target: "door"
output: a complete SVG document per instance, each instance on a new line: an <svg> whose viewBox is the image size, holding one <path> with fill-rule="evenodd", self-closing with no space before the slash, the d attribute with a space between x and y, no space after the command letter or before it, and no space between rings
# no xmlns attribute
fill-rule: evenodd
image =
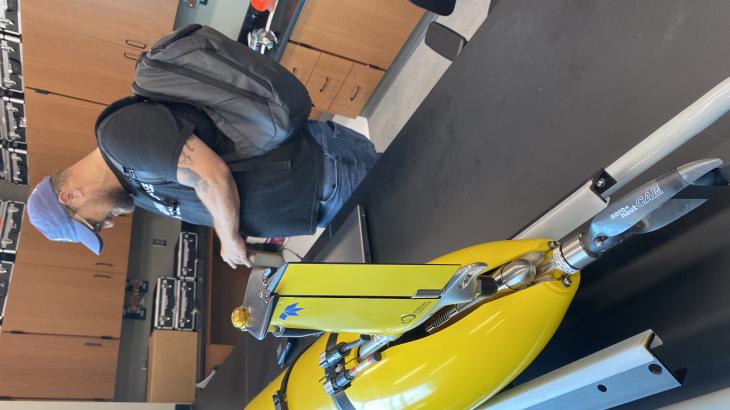
<svg viewBox="0 0 730 410"><path fill-rule="evenodd" d="M26 263L95 271L103 273L109 272L126 275L127 271L133 218L129 215L114 217L114 227L102 230L100 235L104 243L101 255L97 256L81 244L50 241L32 226L25 214L21 227L21 232L16 260L19 263Z"/></svg>
<svg viewBox="0 0 730 410"><path fill-rule="evenodd" d="M16 263L13 272L13 276L9 286L2 332L11 331L31 333L119 338L122 318L126 275L21 263Z"/></svg>
<svg viewBox="0 0 730 410"><path fill-rule="evenodd" d="M119 341L69 336L22 334L13 334L3 331L0 335L0 362L2 366L0 373L0 396L16 398L65 399L101 399L110 400L114 398L114 392Z"/></svg>
<svg viewBox="0 0 730 410"><path fill-rule="evenodd" d="M29 145L29 161L30 185L34 186L45 176L56 172L73 164L98 147L94 133L94 125L97 117L106 106L53 94L43 94L29 90L25 95L25 114L27 127L26 132Z"/></svg>
<svg viewBox="0 0 730 410"><path fill-rule="evenodd" d="M351 61L330 55L326 53L321 53L317 63L308 80L306 86L315 107L320 110L327 111L334 99L353 65Z"/></svg>
<svg viewBox="0 0 730 410"><path fill-rule="evenodd" d="M360 64L354 64L352 69L339 91L329 109L330 112L350 117L357 117L384 75L384 71Z"/></svg>
<svg viewBox="0 0 730 410"><path fill-rule="evenodd" d="M31 22L62 30L80 34L119 45L142 49L149 48L161 37L171 31L177 11L179 0L130 0L118 1L76 0L64 1L62 8L56 0L22 0L23 22Z"/></svg>
<svg viewBox="0 0 730 410"><path fill-rule="evenodd" d="M306 84L321 54L319 51L292 43L288 43L281 59L280 64L286 68L297 77L302 84Z"/></svg>
<svg viewBox="0 0 730 410"><path fill-rule="evenodd" d="M137 48L125 47L28 21L23 22L24 78L26 87L45 90L55 93L99 103L108 104L120 98L131 94L131 85L133 81L135 64L141 50Z"/></svg>
<svg viewBox="0 0 730 410"><path fill-rule="evenodd" d="M404 44L423 15L424 11L406 0L308 0L291 36L291 40L300 43L363 63L387 69Z"/></svg>

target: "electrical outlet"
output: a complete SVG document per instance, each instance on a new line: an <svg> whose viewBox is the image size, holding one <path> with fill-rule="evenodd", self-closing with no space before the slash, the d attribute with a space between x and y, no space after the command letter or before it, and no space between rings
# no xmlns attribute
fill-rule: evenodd
<svg viewBox="0 0 730 410"><path fill-rule="evenodd" d="M167 241L163 239L161 239L153 238L152 243L153 246L160 247L166 247L167 245Z"/></svg>

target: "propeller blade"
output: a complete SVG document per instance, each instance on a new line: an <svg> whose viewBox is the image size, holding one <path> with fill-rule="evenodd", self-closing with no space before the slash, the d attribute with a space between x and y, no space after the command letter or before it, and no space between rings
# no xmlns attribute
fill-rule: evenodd
<svg viewBox="0 0 730 410"><path fill-rule="evenodd" d="M635 232L638 234L648 233L658 230L682 217L707 201L707 199L671 199L651 213L644 219L642 227Z"/></svg>
<svg viewBox="0 0 730 410"><path fill-rule="evenodd" d="M723 161L717 159L706 159L687 164L644 185L615 201L591 220L588 237L592 241L599 237L610 238L621 234L637 224L668 201L679 192L712 170L721 166Z"/></svg>

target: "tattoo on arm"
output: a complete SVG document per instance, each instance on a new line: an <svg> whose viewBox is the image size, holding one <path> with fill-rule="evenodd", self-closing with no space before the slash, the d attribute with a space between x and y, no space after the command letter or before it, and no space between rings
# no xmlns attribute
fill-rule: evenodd
<svg viewBox="0 0 730 410"><path fill-rule="evenodd" d="M208 183L203 179L193 170L187 167L179 167L178 170L178 181L183 184L192 187L197 190L206 190L208 187Z"/></svg>
<svg viewBox="0 0 730 410"><path fill-rule="evenodd" d="M192 135L187 140L182 148L178 159L177 176L177 181L181 184L195 189L196 194L212 216L214 227L221 240L233 240L240 241L239 224L240 199L235 181L227 165L215 152L196 136Z"/></svg>
<svg viewBox="0 0 730 410"><path fill-rule="evenodd" d="M189 138L185 143L179 158L178 165L180 167L190 166L194 162L192 158L191 153L195 151L195 150Z"/></svg>

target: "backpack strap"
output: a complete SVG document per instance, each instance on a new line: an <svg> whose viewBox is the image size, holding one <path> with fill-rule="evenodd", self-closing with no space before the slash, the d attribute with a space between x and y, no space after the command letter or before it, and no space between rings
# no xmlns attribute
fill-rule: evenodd
<svg viewBox="0 0 730 410"><path fill-rule="evenodd" d="M116 101L106 108L98 117L95 126L97 143L104 158L108 164L120 173L132 180L140 184L144 184L157 185L169 182L167 179L161 178L150 172L133 169L124 165L119 162L108 153L101 142L98 130L103 121L115 112L127 106L137 103L151 100L145 96L133 95ZM267 160L260 158L247 158L236 152L232 152L222 157L227 163L232 173L236 173L258 171L292 171L292 162L288 160Z"/></svg>

